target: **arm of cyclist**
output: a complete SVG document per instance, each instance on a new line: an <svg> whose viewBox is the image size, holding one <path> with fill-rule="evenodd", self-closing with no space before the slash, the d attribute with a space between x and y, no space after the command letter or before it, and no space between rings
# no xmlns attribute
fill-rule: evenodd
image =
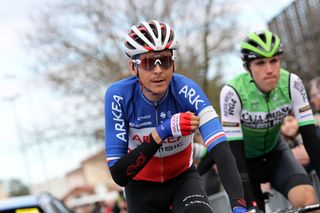
<svg viewBox="0 0 320 213"><path fill-rule="evenodd" d="M308 100L306 91L302 81L296 74L290 73L290 91L292 102L293 111L294 115L298 122L299 126L299 130L302 136L304 143L305 148L310 158L311 163L313 167L316 171L320 178L320 163L319 159L320 145L320 140L316 133L316 129L314 123L315 123L313 114Z"/></svg>
<svg viewBox="0 0 320 213"><path fill-rule="evenodd" d="M236 162L233 156L228 142L224 141L216 145L208 154L213 155L216 163L219 176L222 183L228 195L229 199L232 209L236 207L242 207L246 208L246 203L244 199L244 195L242 186L239 174L237 170Z"/></svg>
<svg viewBox="0 0 320 213"><path fill-rule="evenodd" d="M256 205L255 198L253 194L253 190L251 184L247 167L244 150L244 144L243 140L236 140L230 142L231 149L234 156L236 160L238 169L239 171L244 190L245 198L246 201L249 207L255 207Z"/></svg>
<svg viewBox="0 0 320 213"><path fill-rule="evenodd" d="M241 128L241 121L240 117L242 108L240 99L238 95L234 89L230 86L227 85L222 88L220 95L220 102L221 116L222 124L228 140L231 147L232 152L236 160L237 165L243 186L246 200L248 206L253 206L255 202L255 198L254 198L246 162L244 145L242 129Z"/></svg>
<svg viewBox="0 0 320 213"><path fill-rule="evenodd" d="M244 200L243 190L236 164L235 160L230 149L230 147L226 139L225 135L218 117L215 111L212 106L210 106L202 110L199 114L200 120L200 124L199 129L205 144L207 147L209 152L207 157L215 161L217 166L219 176L224 187L228 195L230 203L232 208L241 207L246 208L246 204Z"/></svg>
<svg viewBox="0 0 320 213"><path fill-rule="evenodd" d="M314 124L308 124L310 125L301 126L299 129L301 135L303 139L304 147L306 150L309 156L312 167L315 169L318 175L319 178L320 176L320 163L319 159L320 145L320 139L316 132L316 128Z"/></svg>
<svg viewBox="0 0 320 213"><path fill-rule="evenodd" d="M144 139L143 143L133 150L119 159L110 167L109 168L113 179L118 185L122 186L126 186L130 180L132 180L136 174L144 168L144 167L157 151L161 144L158 144L153 137L151 133L146 141Z"/></svg>
<svg viewBox="0 0 320 213"><path fill-rule="evenodd" d="M246 162L244 156L244 152L243 141L232 141L230 144L232 152L235 157L240 175L241 181L243 186L245 197L245 198L248 208L247 212L256 212L256 213L260 212L260 211L255 201L255 199L252 192L251 181L250 183L249 175L247 169ZM237 212L239 211L238 209Z"/></svg>
<svg viewBox="0 0 320 213"><path fill-rule="evenodd" d="M123 186L127 185L129 181L133 179L145 166L158 150L161 145L162 141L167 138L173 136L177 137L180 136L185 136L191 134L198 125L199 123L199 118L191 113L177 113L156 128L148 137L144 139L143 143L133 150L122 157L109 168L112 176L114 180L118 185Z"/></svg>
<svg viewBox="0 0 320 213"><path fill-rule="evenodd" d="M200 175L201 176L211 169L212 169L212 167L215 163L214 155L212 152L211 154L207 153L201 160L198 165L197 168L198 171Z"/></svg>

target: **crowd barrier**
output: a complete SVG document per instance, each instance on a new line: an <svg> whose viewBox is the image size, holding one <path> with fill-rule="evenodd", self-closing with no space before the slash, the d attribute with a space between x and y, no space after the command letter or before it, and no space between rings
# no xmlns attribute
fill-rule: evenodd
<svg viewBox="0 0 320 213"><path fill-rule="evenodd" d="M265 210L266 208L266 213L270 213L283 209L290 208L291 206L287 199L280 193L277 191L271 188L269 200L266 203ZM209 201L213 208L213 212L216 213L231 213L231 209L228 197L225 191L221 191L221 192L209 196ZM312 183L315 188L317 192L318 198L320 198L320 182L315 171L314 170L310 172L310 176Z"/></svg>

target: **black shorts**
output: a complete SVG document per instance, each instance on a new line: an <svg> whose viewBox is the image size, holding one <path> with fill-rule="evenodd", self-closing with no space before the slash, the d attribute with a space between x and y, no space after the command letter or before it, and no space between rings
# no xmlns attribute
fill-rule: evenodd
<svg viewBox="0 0 320 213"><path fill-rule="evenodd" d="M143 181L131 181L125 188L125 190L128 208L129 213L166 213L170 212L179 213L189 212L206 213L212 213L212 208L209 202L208 197L201 185L200 177L195 167L192 166L177 177L162 183Z"/></svg>
<svg viewBox="0 0 320 213"><path fill-rule="evenodd" d="M254 192L256 197L259 196L256 191L260 191L260 183L270 182L273 188L274 188L280 192L287 198L288 193L293 187L304 184L312 185L310 179L305 170L301 165L295 158L292 152L287 144L279 142L275 149L269 153L263 156L257 158L253 158L247 159L249 174L254 187L255 187Z"/></svg>

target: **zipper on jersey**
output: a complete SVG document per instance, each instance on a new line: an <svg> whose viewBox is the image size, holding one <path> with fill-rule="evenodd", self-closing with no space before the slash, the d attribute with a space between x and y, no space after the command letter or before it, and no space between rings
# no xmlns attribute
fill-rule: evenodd
<svg viewBox="0 0 320 213"><path fill-rule="evenodd" d="M158 114L157 108L158 106L158 102L154 102L155 114L156 114L155 118L156 116L156 125L158 126L159 125Z"/></svg>
<svg viewBox="0 0 320 213"><path fill-rule="evenodd" d="M163 160L161 156L161 151L159 149L160 164L161 174L162 174L161 179L162 183L164 181L163 168ZM156 116L156 124L157 126L161 123L159 123L158 114L158 104L159 106L158 102L154 102L155 114L156 114L155 118Z"/></svg>
<svg viewBox="0 0 320 213"><path fill-rule="evenodd" d="M269 131L269 116L270 112L269 103L269 99L270 95L269 94L271 93L267 93L265 97L266 102L267 106L267 116L266 114L267 120L267 128L266 133L264 139L264 146L263 151L264 155L266 154L266 150L267 138Z"/></svg>

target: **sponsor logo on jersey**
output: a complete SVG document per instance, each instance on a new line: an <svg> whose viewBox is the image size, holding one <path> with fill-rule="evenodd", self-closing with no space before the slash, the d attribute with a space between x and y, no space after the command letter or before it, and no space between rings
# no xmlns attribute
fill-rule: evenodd
<svg viewBox="0 0 320 213"><path fill-rule="evenodd" d="M127 169L127 175L132 175L136 174L139 170L139 169L146 161L146 157L141 151L140 154L134 163L128 166Z"/></svg>
<svg viewBox="0 0 320 213"><path fill-rule="evenodd" d="M129 126L134 128L138 128L146 126L149 126L153 123L150 121L145 121L147 122L138 123L136 124L131 122L130 121Z"/></svg>
<svg viewBox="0 0 320 213"><path fill-rule="evenodd" d="M262 113L257 113L251 112L245 111L247 112L242 113L241 118L242 123L243 121L243 125L249 128L267 128L280 124L285 116L288 115L291 110L288 106L284 106L286 107L279 108L269 113L264 112Z"/></svg>
<svg viewBox="0 0 320 213"><path fill-rule="evenodd" d="M146 135L140 136L137 134L135 134L134 136L133 134L132 141L137 141L139 143L143 143L145 141L146 142L150 142L150 138L149 135Z"/></svg>
<svg viewBox="0 0 320 213"><path fill-rule="evenodd" d="M278 105L284 105L286 103L286 99L282 97L280 97L278 93L275 93L275 94L271 96L270 101Z"/></svg>
<svg viewBox="0 0 320 213"><path fill-rule="evenodd" d="M178 148L183 146L183 141L177 143L164 146L162 146L157 150L160 152L165 152L163 151L169 152L174 150Z"/></svg>
<svg viewBox="0 0 320 213"><path fill-rule="evenodd" d="M147 120L145 119L150 119L151 117L151 115L143 115L145 116L141 116L137 118L138 121Z"/></svg>
<svg viewBox="0 0 320 213"><path fill-rule="evenodd" d="M293 88L297 90L301 95L301 98L302 96L304 102L307 102L308 98L307 100L307 95L302 81L301 80L300 78L299 80L295 81L294 82Z"/></svg>
<svg viewBox="0 0 320 213"><path fill-rule="evenodd" d="M166 113L165 112L161 112L159 116L164 119L166 118Z"/></svg>
<svg viewBox="0 0 320 213"><path fill-rule="evenodd" d="M162 146L157 151L161 153L166 152L170 153L171 152L175 153L176 151L180 152L181 150L178 148L183 148L187 145L189 140L185 137L184 137L178 136L180 137L169 137L165 139L162 143ZM132 134L131 140L135 145L133 146L137 146L143 143L143 142L147 142L150 140L149 135L144 135L134 134L133 136Z"/></svg>
<svg viewBox="0 0 320 213"><path fill-rule="evenodd" d="M131 139L131 140L136 142L141 143L144 141L148 141L149 139L149 135L144 135L134 134ZM178 142L181 142L182 137L169 137L164 140L163 140L162 144L170 144Z"/></svg>
<svg viewBox="0 0 320 213"><path fill-rule="evenodd" d="M181 95L179 94L184 94L184 96L187 100L188 98L189 103L195 106L196 110L198 110L201 103L205 103L200 97L200 95L197 95L196 91L194 90L196 89L190 88L186 85L183 87L182 87L178 94Z"/></svg>
<svg viewBox="0 0 320 213"><path fill-rule="evenodd" d="M252 99L251 101L251 105L254 107L257 107L259 103L260 102L256 99Z"/></svg>
<svg viewBox="0 0 320 213"><path fill-rule="evenodd" d="M115 95L113 96L113 100L111 105L113 118L111 118L115 121L115 125L114 127L117 133L116 132L116 137L121 140L125 142L127 142L126 140L126 136L125 123L123 118L123 114L121 108L120 101L123 101L123 99L121 96Z"/></svg>
<svg viewBox="0 0 320 213"><path fill-rule="evenodd" d="M171 117L171 130L173 135L175 135L179 133L180 131L180 129L178 129L179 125L179 116L175 115L176 116Z"/></svg>
<svg viewBox="0 0 320 213"><path fill-rule="evenodd" d="M181 147L183 147L184 143L184 139L183 141L182 137L168 137L168 138L164 140L161 147L160 147L158 151L161 152L169 152Z"/></svg>
<svg viewBox="0 0 320 213"><path fill-rule="evenodd" d="M237 102L236 100L231 97L234 95L233 93L229 91L226 95L224 99L223 110L224 108L223 112L224 110L224 116L228 117L228 115L234 115L234 112L235 106Z"/></svg>
<svg viewBox="0 0 320 213"><path fill-rule="evenodd" d="M312 106L309 105L305 106L301 108L299 108L299 112L301 113L307 111L311 109L311 107Z"/></svg>
<svg viewBox="0 0 320 213"><path fill-rule="evenodd" d="M232 99L231 100L231 101L228 105L228 114L230 115L234 115L234 112L235 106L237 102L236 100Z"/></svg>
<svg viewBox="0 0 320 213"><path fill-rule="evenodd" d="M155 155L155 157L164 157L173 155L182 151L187 147L189 146L192 141L193 137L194 136L191 135L187 136L169 137L164 140L163 141L161 147L160 147ZM150 133L155 129L151 127L150 128L140 129L136 129L130 128L129 131L129 149L132 150L136 148L143 143L148 141Z"/></svg>
<svg viewBox="0 0 320 213"><path fill-rule="evenodd" d="M309 118L309 119L313 117L312 111L311 113L308 113L299 117L300 119Z"/></svg>
<svg viewBox="0 0 320 213"><path fill-rule="evenodd" d="M237 122L228 122L224 121L222 123L224 128L225 127L239 127L240 124Z"/></svg>
<svg viewBox="0 0 320 213"><path fill-rule="evenodd" d="M240 129L235 129L231 130L225 130L225 133L228 134L232 134L239 133L237 134L241 133L241 130Z"/></svg>

